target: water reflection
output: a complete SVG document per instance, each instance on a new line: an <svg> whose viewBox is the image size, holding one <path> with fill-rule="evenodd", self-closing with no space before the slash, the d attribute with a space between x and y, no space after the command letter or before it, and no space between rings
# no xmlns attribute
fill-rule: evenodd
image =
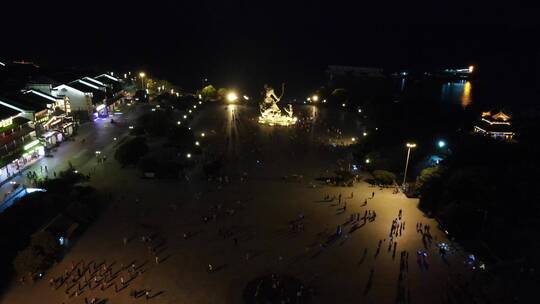
<svg viewBox="0 0 540 304"><path fill-rule="evenodd" d="M470 81L462 81L458 82L448 82L442 85L441 92L441 101L446 103L459 104L464 108L468 107L472 102L472 98L471 94L472 86Z"/></svg>
<svg viewBox="0 0 540 304"><path fill-rule="evenodd" d="M471 96L471 83L468 81L467 81L464 86L463 93L461 99L461 104L463 108L465 108L470 105L472 101Z"/></svg>

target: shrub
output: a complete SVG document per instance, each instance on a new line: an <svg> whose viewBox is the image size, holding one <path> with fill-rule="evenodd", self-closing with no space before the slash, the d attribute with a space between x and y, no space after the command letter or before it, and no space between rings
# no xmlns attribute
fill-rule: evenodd
<svg viewBox="0 0 540 304"><path fill-rule="evenodd" d="M389 171L381 170L374 170L372 174L374 178L375 182L385 185L389 185L393 184L396 178L395 174Z"/></svg>
<svg viewBox="0 0 540 304"><path fill-rule="evenodd" d="M116 151L114 157L123 167L132 164L137 164L141 157L147 154L149 149L147 145L144 137L136 137L127 141L119 146Z"/></svg>

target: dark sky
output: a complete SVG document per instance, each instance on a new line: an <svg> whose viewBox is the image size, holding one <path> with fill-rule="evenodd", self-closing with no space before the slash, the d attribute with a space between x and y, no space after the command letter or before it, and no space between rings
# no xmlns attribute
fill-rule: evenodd
<svg viewBox="0 0 540 304"><path fill-rule="evenodd" d="M0 58L26 58L42 64L67 66L71 65L137 69L141 68L186 85L205 76L222 84L241 86L250 81L296 82L317 80L326 65L335 64L389 67L389 68L432 67L475 64L493 65L502 61L515 63L519 66L536 65L540 49L539 12L537 5L531 6L518 1L494 2L484 5L470 1L401 1L397 2L379 1L164 1L112 1L41 1L37 3L22 1L2 5Z"/></svg>

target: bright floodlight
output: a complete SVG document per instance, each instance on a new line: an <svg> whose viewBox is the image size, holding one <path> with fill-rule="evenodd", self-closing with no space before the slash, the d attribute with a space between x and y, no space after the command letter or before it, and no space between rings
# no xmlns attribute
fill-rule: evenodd
<svg viewBox="0 0 540 304"><path fill-rule="evenodd" d="M472 73L474 71L474 67L475 66L471 65L468 67L469 73Z"/></svg>
<svg viewBox="0 0 540 304"><path fill-rule="evenodd" d="M446 146L446 142L442 140L439 140L438 143L437 142L439 148L442 148Z"/></svg>
<svg viewBox="0 0 540 304"><path fill-rule="evenodd" d="M346 107L346 104L344 103L342 103L342 107Z"/></svg>
<svg viewBox="0 0 540 304"><path fill-rule="evenodd" d="M357 138L353 137L350 139L354 142L357 140L355 139Z"/></svg>
<svg viewBox="0 0 540 304"><path fill-rule="evenodd" d="M187 153L186 156L188 159L191 158L191 154L189 153Z"/></svg>
<svg viewBox="0 0 540 304"><path fill-rule="evenodd" d="M226 97L228 102L235 102L238 98L237 94L234 92L229 92Z"/></svg>
<svg viewBox="0 0 540 304"><path fill-rule="evenodd" d="M249 100L249 97L247 95L243 95L243 97L245 100Z"/></svg>
<svg viewBox="0 0 540 304"><path fill-rule="evenodd" d="M405 145L409 148L415 148L416 146L416 144L414 143L408 143Z"/></svg>
<svg viewBox="0 0 540 304"><path fill-rule="evenodd" d="M140 72L139 75L142 79L143 78L146 76L144 72Z"/></svg>
<svg viewBox="0 0 540 304"><path fill-rule="evenodd" d="M187 119L187 115L183 115L183 118L186 119Z"/></svg>
<svg viewBox="0 0 540 304"><path fill-rule="evenodd" d="M363 132L363 135L364 137L368 135L368 133L367 132Z"/></svg>
<svg viewBox="0 0 540 304"><path fill-rule="evenodd" d="M319 96L315 94L315 95L312 96L311 99L312 100L315 102L317 102L319 100Z"/></svg>
<svg viewBox="0 0 540 304"><path fill-rule="evenodd" d="M370 163L370 159L368 157L365 161L366 164L369 164Z"/></svg>
<svg viewBox="0 0 540 304"><path fill-rule="evenodd" d="M201 137L205 137L205 133L203 133L205 132L201 133Z"/></svg>
<svg viewBox="0 0 540 304"><path fill-rule="evenodd" d="M200 144L199 141L196 141L195 144L197 146L201 145Z"/></svg>

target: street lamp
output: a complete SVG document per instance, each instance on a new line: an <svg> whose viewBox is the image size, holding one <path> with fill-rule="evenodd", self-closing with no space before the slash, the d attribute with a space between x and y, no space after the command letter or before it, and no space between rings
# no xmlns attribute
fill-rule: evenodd
<svg viewBox="0 0 540 304"><path fill-rule="evenodd" d="M443 140L439 140L437 144L439 148L444 148L446 146L446 142Z"/></svg>
<svg viewBox="0 0 540 304"><path fill-rule="evenodd" d="M403 180L402 186L404 186L406 181L406 175L407 173L411 149L416 147L416 144L414 143L407 143L406 146L408 149L406 161L406 163Z"/></svg>
<svg viewBox="0 0 540 304"><path fill-rule="evenodd" d="M319 96L317 95L313 95L311 98L312 101L317 102L319 100Z"/></svg>
<svg viewBox="0 0 540 304"><path fill-rule="evenodd" d="M237 94L234 92L229 92L226 97L228 102L235 102L238 98Z"/></svg>
<svg viewBox="0 0 540 304"><path fill-rule="evenodd" d="M141 84L143 90L144 88L144 77L146 76L144 72L140 72L139 75L141 79Z"/></svg>

